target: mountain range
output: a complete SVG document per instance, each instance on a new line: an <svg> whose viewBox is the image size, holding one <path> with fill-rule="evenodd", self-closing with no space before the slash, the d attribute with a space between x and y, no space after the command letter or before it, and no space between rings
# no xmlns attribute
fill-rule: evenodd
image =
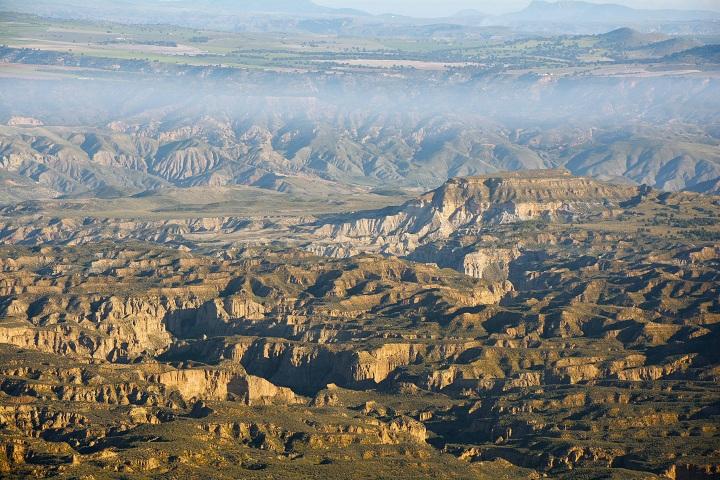
<svg viewBox="0 0 720 480"><path fill-rule="evenodd" d="M594 3L571 0L561 0L554 2L543 0L533 0L531 4L522 11L501 16L504 19L510 22L531 22L570 23L574 22L583 23L618 23L661 22L705 20L711 18L720 18L720 12L690 10L637 9L621 5L609 3Z"/></svg>
<svg viewBox="0 0 720 480"><path fill-rule="evenodd" d="M24 126L0 127L0 166L9 176L6 202L38 197L91 194L105 196L133 194L165 187L244 185L296 193L313 186L300 179L334 182L338 185L363 185L369 187L434 187L454 176L483 174L506 170L535 170L561 165L577 174L634 184L647 184L667 190L714 188L712 181L720 177L720 154L715 143L692 142L680 136L663 138L666 132L649 129L630 136L620 130L554 131L543 133L530 131L509 133L476 119L465 117L462 127L459 119L428 116L415 119L355 115L336 125L328 119L295 116L277 117L269 123L259 117L230 120L216 117L188 118L170 128L154 131L152 125L124 125L118 122L105 129L89 128Z"/></svg>
<svg viewBox="0 0 720 480"><path fill-rule="evenodd" d="M569 0L554 2L535 0L522 11L501 15L488 15L478 11L466 11L436 19L423 19L391 14L374 16L357 9L340 9L321 6L309 0L252 0L241 2L230 0L203 0L195 3L185 0L156 0L152 1L126 0L119 2L100 0L90 4L73 0L39 0L32 2L17 0L5 0L3 10L63 18L81 18L91 20L110 20L131 23L151 23L160 21L185 26L216 29L259 28L274 30L291 28L292 23L273 23L260 28L255 21L246 22L248 17L270 14L281 16L326 17L344 17L363 24L410 25L449 24L481 27L508 26L521 30L584 33L597 33L624 26L632 26L642 30L683 31L688 29L717 30L713 23L720 19L720 11L638 9L612 4L600 4ZM228 17L237 17L228 22Z"/></svg>

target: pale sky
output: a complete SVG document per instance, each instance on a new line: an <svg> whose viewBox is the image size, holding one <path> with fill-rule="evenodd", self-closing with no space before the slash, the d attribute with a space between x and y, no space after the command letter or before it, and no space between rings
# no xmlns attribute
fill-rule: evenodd
<svg viewBox="0 0 720 480"><path fill-rule="evenodd" d="M505 13L522 9L528 4L530 0L315 0L315 3L332 7L355 8L374 13L394 13L415 16L441 16L450 15L464 9L473 9L492 14ZM635 8L672 9L691 9L720 10L720 0L613 0L589 0L595 3L613 3L627 5Z"/></svg>

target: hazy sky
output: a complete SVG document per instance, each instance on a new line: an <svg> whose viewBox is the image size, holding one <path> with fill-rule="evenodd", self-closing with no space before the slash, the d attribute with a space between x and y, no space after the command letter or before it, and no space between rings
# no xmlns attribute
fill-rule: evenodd
<svg viewBox="0 0 720 480"><path fill-rule="evenodd" d="M464 9L474 9L489 13L502 13L519 10L526 6L530 0L315 0L315 3L335 7L345 7L356 8L374 13L394 13L417 16L437 16L448 15ZM720 11L720 0L589 0L595 3L615 3L640 8L710 9Z"/></svg>

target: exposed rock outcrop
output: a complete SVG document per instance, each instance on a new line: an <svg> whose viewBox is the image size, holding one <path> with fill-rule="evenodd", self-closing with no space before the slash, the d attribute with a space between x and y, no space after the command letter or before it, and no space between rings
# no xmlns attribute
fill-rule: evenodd
<svg viewBox="0 0 720 480"><path fill-rule="evenodd" d="M483 226L537 220L569 220L591 213L611 212L611 206L630 198L637 193L634 188L601 183L590 179L573 177L566 171L547 170L539 172L522 172L493 176L452 179L439 188L399 207L355 214L351 221L341 220L319 224L314 234L331 239L335 244L362 245L393 255L407 255L423 244L448 238L454 234L478 232Z"/></svg>

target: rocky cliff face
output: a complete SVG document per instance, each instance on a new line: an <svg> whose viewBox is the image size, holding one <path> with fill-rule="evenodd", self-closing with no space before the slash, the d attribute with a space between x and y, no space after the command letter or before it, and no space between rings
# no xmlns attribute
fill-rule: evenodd
<svg viewBox="0 0 720 480"><path fill-rule="evenodd" d="M294 394L290 389L276 386L262 378L248 375L241 369L235 367L229 370L215 369L188 369L167 371L150 378L150 382L161 384L167 392L178 391L183 399L188 402L195 400L218 400L222 401L236 398L248 405L255 405L275 402L288 405L296 403L303 403L302 399Z"/></svg>
<svg viewBox="0 0 720 480"><path fill-rule="evenodd" d="M600 183L589 179L572 177L567 171L549 171L507 174L501 176L471 177L451 180L438 189L396 208L358 213L349 221L340 220L319 225L315 231L316 236L332 239L333 244L347 244L359 249L364 247L395 255L408 255L421 245L459 235L476 234L489 225L508 224L531 221L572 221L591 215L611 215L613 207L637 194L636 189ZM316 242L313 246L316 252L319 248Z"/></svg>
<svg viewBox="0 0 720 480"><path fill-rule="evenodd" d="M520 251L517 249L503 249L485 249L467 254L462 258L462 272L469 276L490 281L496 279L507 279L510 274L510 264L520 256Z"/></svg>

